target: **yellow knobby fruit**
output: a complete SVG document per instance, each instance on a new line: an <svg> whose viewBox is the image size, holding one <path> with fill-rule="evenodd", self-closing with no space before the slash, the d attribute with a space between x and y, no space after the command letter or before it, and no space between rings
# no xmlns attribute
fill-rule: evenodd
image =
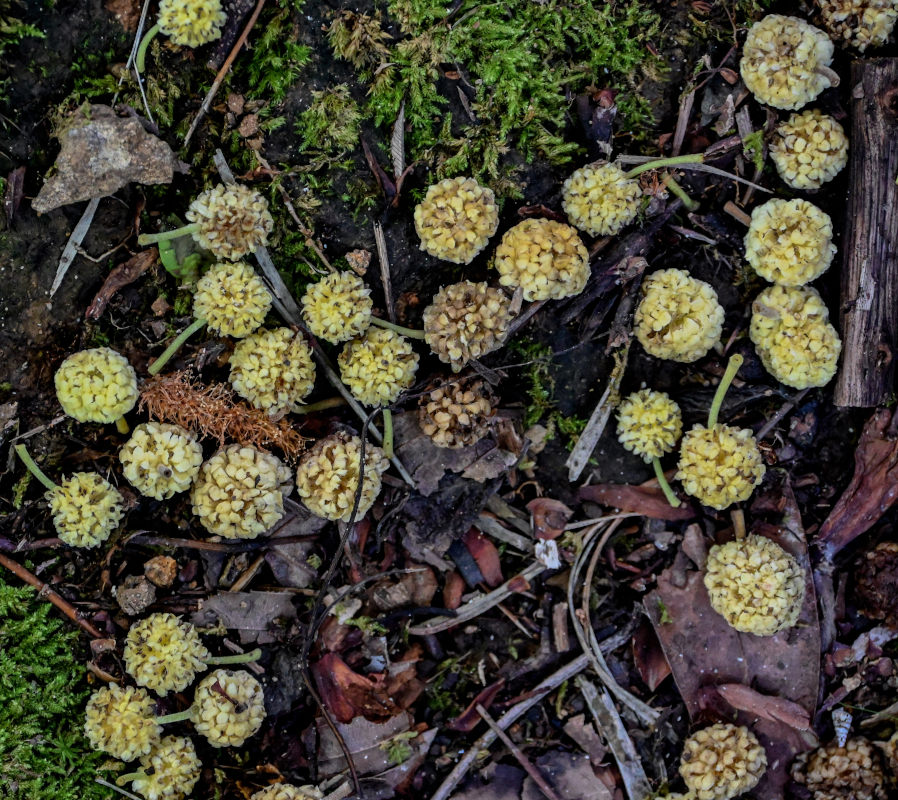
<svg viewBox="0 0 898 800"><path fill-rule="evenodd" d="M418 425L436 446L455 449L475 444L488 433L490 419L495 412L487 386L480 379L449 382L422 396L419 402Z"/></svg>
<svg viewBox="0 0 898 800"><path fill-rule="evenodd" d="M202 764L196 754L193 742L185 737L167 736L162 739L149 754L141 757L142 775L134 778L132 782L132 788L148 800L181 800L190 793L200 777Z"/></svg>
<svg viewBox="0 0 898 800"><path fill-rule="evenodd" d="M222 8L220 0L160 0L157 23L161 32L168 36L174 44L195 48L220 38L222 27L228 19Z"/></svg>
<svg viewBox="0 0 898 800"><path fill-rule="evenodd" d="M124 652L125 668L139 686L147 687L162 696L171 691L180 692L192 683L197 672L205 671L210 653L202 643L194 625L168 612L153 614L131 626L126 636Z"/></svg>
<svg viewBox="0 0 898 800"><path fill-rule="evenodd" d="M61 481L59 485L47 492L45 496L49 504L55 528L59 537L64 543L74 547L93 548L105 542L118 526L124 514L124 499L117 489L98 474L78 472Z"/></svg>
<svg viewBox="0 0 898 800"><path fill-rule="evenodd" d="M134 407L138 398L137 377L133 368L124 356L106 346L80 351L66 358L55 373L54 379L57 397L65 413L80 422L92 422L111 423L117 421Z"/></svg>
<svg viewBox="0 0 898 800"><path fill-rule="evenodd" d="M690 791L688 795L695 800L728 800L742 794L757 785L767 768L766 752L754 734L746 727L723 723L717 723L694 733L685 742L679 771Z"/></svg>
<svg viewBox="0 0 898 800"><path fill-rule="evenodd" d="M260 327L272 305L272 297L262 280L249 266L241 262L219 263L210 268L198 281L194 294L193 313L196 318L205 320L211 329L223 335L239 338L246 337Z"/></svg>
<svg viewBox="0 0 898 800"><path fill-rule="evenodd" d="M602 163L583 167L575 171L563 184L562 207L572 225L592 236L604 236L616 234L636 218L642 196L638 180L629 178L616 164Z"/></svg>
<svg viewBox="0 0 898 800"><path fill-rule="evenodd" d="M392 330L370 327L362 337L347 342L337 358L341 379L356 399L367 405L388 405L396 401L401 393L413 384L419 358L408 339Z"/></svg>
<svg viewBox="0 0 898 800"><path fill-rule="evenodd" d="M359 276L347 271L330 273L317 282L308 286L301 300L303 315L312 334L333 344L339 343L363 334L370 325L372 302L370 298L370 290Z"/></svg>
<svg viewBox="0 0 898 800"><path fill-rule="evenodd" d="M185 217L200 227L191 233L195 241L219 259L230 261L238 260L267 244L268 235L273 228L273 219L268 209L268 202L263 196L245 185L219 185L202 192L190 205Z"/></svg>
<svg viewBox="0 0 898 800"><path fill-rule="evenodd" d="M770 155L782 180L793 189L817 189L835 177L848 163L848 141L843 128L834 118L815 109L792 115L777 127L770 145Z"/></svg>
<svg viewBox="0 0 898 800"><path fill-rule="evenodd" d="M895 0L817 0L824 26L836 40L841 40L863 53L867 47L877 47L885 44L892 32L898 17L898 10Z"/></svg>
<svg viewBox="0 0 898 800"><path fill-rule="evenodd" d="M666 393L647 389L643 389L624 398L618 406L618 420L617 431L618 439L625 448L643 458L647 463L673 450L682 432L682 416L679 406Z"/></svg>
<svg viewBox="0 0 898 800"><path fill-rule="evenodd" d="M156 721L154 702L144 689L109 684L93 693L89 699L86 708L85 734L91 746L124 761L130 761L150 753L153 747L160 740L162 728Z"/></svg>
<svg viewBox="0 0 898 800"><path fill-rule="evenodd" d="M247 672L217 669L204 678L197 686L190 712L190 718L197 732L205 737L213 747L239 747L259 730L266 716L262 685Z"/></svg>
<svg viewBox="0 0 898 800"><path fill-rule="evenodd" d="M118 454L122 464L124 476L142 495L159 500L166 499L189 488L199 471L202 460L202 449L192 433L177 425L151 421L137 426Z"/></svg>
<svg viewBox="0 0 898 800"><path fill-rule="evenodd" d="M843 746L833 743L819 748L809 753L801 753L791 767L792 779L810 789L814 800L885 800L889 795L886 785L886 777L879 752L870 741L862 737L854 737L847 740Z"/></svg>

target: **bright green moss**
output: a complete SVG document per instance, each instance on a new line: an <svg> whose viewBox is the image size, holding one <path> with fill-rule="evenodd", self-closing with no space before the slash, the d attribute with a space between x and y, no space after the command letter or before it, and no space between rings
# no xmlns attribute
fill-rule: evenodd
<svg viewBox="0 0 898 800"><path fill-rule="evenodd" d="M300 149L304 151L314 151L333 156L338 156L358 146L362 115L346 84L340 84L325 90L312 92L312 102L309 108L298 116L295 130L300 137Z"/></svg>

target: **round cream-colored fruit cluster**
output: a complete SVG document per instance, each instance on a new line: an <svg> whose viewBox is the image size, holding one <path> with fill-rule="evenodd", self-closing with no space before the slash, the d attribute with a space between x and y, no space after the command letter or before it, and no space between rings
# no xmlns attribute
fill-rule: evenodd
<svg viewBox="0 0 898 800"><path fill-rule="evenodd" d="M65 359L56 372L54 379L57 397L65 413L80 422L93 422L110 423L115 422L134 407L138 397L137 378L135 371L126 358L108 347L100 347L77 352Z"/></svg>
<svg viewBox="0 0 898 800"><path fill-rule="evenodd" d="M863 52L869 47L877 47L886 43L898 18L898 7L895 0L817 0L824 25L834 38L839 39Z"/></svg>
<svg viewBox="0 0 898 800"><path fill-rule="evenodd" d="M435 389L421 398L419 408L419 425L424 433L439 447L456 449L474 444L485 436L489 428L489 421L494 412L486 385L481 380L452 381Z"/></svg>
<svg viewBox="0 0 898 800"><path fill-rule="evenodd" d="M781 383L797 389L824 386L835 376L842 342L835 329L828 321L829 312L818 292L811 287L772 286L762 292L753 302L749 333L764 367Z"/></svg>
<svg viewBox="0 0 898 800"><path fill-rule="evenodd" d="M416 230L421 241L421 249L438 258L458 264L468 264L486 245L498 227L498 211L493 193L489 188L482 187L472 178L457 177L443 180L429 187L423 201L414 209L414 221Z"/></svg>
<svg viewBox="0 0 898 800"><path fill-rule="evenodd" d="M45 496L49 504L54 526L60 539L69 546L91 548L104 543L118 526L124 514L124 501L120 493L111 484L96 473L78 472L61 481L59 485L47 492Z"/></svg>
<svg viewBox="0 0 898 800"><path fill-rule="evenodd" d="M779 109L798 109L814 99L824 90L832 85L830 78L817 68L830 66L835 48L826 33L797 17L770 14L753 25L747 35L740 64L741 75L749 91L761 102Z"/></svg>
<svg viewBox="0 0 898 800"><path fill-rule="evenodd" d="M538 300L561 299L579 294L583 289L589 276L588 253L576 229L568 225L548 219L526 219L506 232L495 252L495 266L500 274L500 285L523 289L523 298L529 301Z"/></svg>
<svg viewBox="0 0 898 800"><path fill-rule="evenodd" d="M618 420L617 433L619 441L627 450L641 456L645 462L650 462L673 450L682 432L682 418L679 406L666 393L647 389L643 389L624 398L618 408Z"/></svg>
<svg viewBox="0 0 898 800"><path fill-rule="evenodd" d="M372 309L370 290L360 277L351 272L335 272L329 274L306 289L301 301L304 317L312 334L333 344L339 343L363 334L369 327Z"/></svg>
<svg viewBox="0 0 898 800"><path fill-rule="evenodd" d="M284 516L284 497L290 493L290 472L277 457L252 447L232 444L219 451L203 464L191 494L193 512L208 531L226 538L254 538L276 524Z"/></svg>
<svg viewBox="0 0 898 800"><path fill-rule="evenodd" d="M122 464L124 476L142 495L161 500L188 489L198 474L202 460L202 449L191 432L177 425L155 422L151 421L137 426L118 454Z"/></svg>
<svg viewBox="0 0 898 800"><path fill-rule="evenodd" d="M289 784L277 784L261 790L253 794L249 800L321 800L324 796L322 792L318 787L311 785L296 786Z"/></svg>
<svg viewBox="0 0 898 800"><path fill-rule="evenodd" d="M595 165L588 165L575 171L564 183L562 207L572 225L593 236L603 236L616 234L636 218L642 194L637 180L628 178L616 164L606 163Z"/></svg>
<svg viewBox="0 0 898 800"><path fill-rule="evenodd" d="M805 574L797 561L777 544L766 537L752 534L745 538L712 547L709 552L704 580L712 607L736 630L761 636L769 636L795 625L800 614L805 592Z"/></svg>
<svg viewBox="0 0 898 800"><path fill-rule="evenodd" d="M125 668L138 685L146 687L163 696L171 691L178 692L190 685L197 673L206 669L205 659L210 658L210 653L202 643L194 626L171 613L156 613L132 625L127 634L124 651Z"/></svg>
<svg viewBox="0 0 898 800"><path fill-rule="evenodd" d="M307 507L317 516L334 521L349 521L358 486L361 457L361 438L340 433L336 433L322 439L301 459L296 476L297 492ZM365 464L361 495L355 519L361 519L374 502L381 490L381 475L390 465L381 449L368 443L365 449Z"/></svg>
<svg viewBox="0 0 898 800"><path fill-rule="evenodd" d="M756 737L748 728L727 723L717 723L694 733L685 742L679 771L690 791L687 795L695 800L729 800L742 794L757 785L767 768L766 752Z"/></svg>
<svg viewBox="0 0 898 800"><path fill-rule="evenodd" d="M160 739L162 729L155 719L155 703L144 689L120 686L114 683L95 691L88 701L86 709L85 734L91 746L124 761L131 761L139 757L148 755Z"/></svg>
<svg viewBox="0 0 898 800"><path fill-rule="evenodd" d="M217 669L204 678L197 686L190 712L190 717L197 731L214 747L239 747L259 730L265 718L264 695L262 685L248 672Z"/></svg>
<svg viewBox="0 0 898 800"><path fill-rule="evenodd" d="M194 294L193 314L196 318L205 320L211 329L223 335L242 338L255 331L263 322L272 304L272 298L260 277L244 262L215 264L198 280Z"/></svg>
<svg viewBox="0 0 898 800"><path fill-rule="evenodd" d="M677 269L665 269L654 272L642 284L642 298L635 313L634 330L636 337L648 353L656 357L687 363L701 358L719 341L725 313L718 301L716 292L709 284L691 277L687 272Z"/></svg>
<svg viewBox="0 0 898 800"><path fill-rule="evenodd" d="M492 351L502 343L512 317L509 300L502 290L490 287L484 282L477 283L464 281L441 288L423 314L423 324L426 342L442 362L450 364L456 373L471 360Z"/></svg>
<svg viewBox="0 0 898 800"><path fill-rule="evenodd" d="M843 746L833 743L819 748L811 752L799 755L791 770L792 777L796 782L805 786L812 794L813 800L885 800L889 795L886 786L886 777L879 752L870 741L862 737L854 737L847 740Z"/></svg>
<svg viewBox="0 0 898 800"><path fill-rule="evenodd" d="M388 405L396 401L400 394L413 384L419 358L408 339L392 330L370 327L362 337L347 342L338 357L341 379L356 399L367 405Z"/></svg>
<svg viewBox="0 0 898 800"><path fill-rule="evenodd" d="M202 765L197 755L192 741L187 737L166 736L149 753L141 758L141 771L132 781L132 788L148 800L181 800L190 793L200 777Z"/></svg>
<svg viewBox="0 0 898 800"><path fill-rule="evenodd" d="M200 194L190 205L186 215L190 223L199 223L199 229L191 234L197 243L216 257L225 260L236 261L253 252L258 248L267 244L268 236L273 227L273 219L268 209L267 199L245 185L218 185Z"/></svg>
<svg viewBox="0 0 898 800"><path fill-rule="evenodd" d="M770 146L770 154L781 178L789 187L802 190L817 189L835 177L847 164L848 154L848 140L841 125L832 117L814 109L791 115L788 120L778 126Z"/></svg>
<svg viewBox="0 0 898 800"><path fill-rule="evenodd" d="M749 228L745 238L746 259L758 275L773 283L789 286L800 286L816 279L830 266L836 250L833 240L832 218L816 206L803 199L784 200L773 199L756 208L752 213Z"/></svg>
<svg viewBox="0 0 898 800"><path fill-rule="evenodd" d="M221 29L227 20L227 16L222 9L220 0L160 0L157 21L160 31L169 37L174 44L194 48L221 38Z"/></svg>

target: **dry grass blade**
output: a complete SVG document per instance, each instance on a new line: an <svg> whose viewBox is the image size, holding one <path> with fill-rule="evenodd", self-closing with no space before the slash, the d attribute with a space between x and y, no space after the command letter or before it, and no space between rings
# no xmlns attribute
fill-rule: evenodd
<svg viewBox="0 0 898 800"><path fill-rule="evenodd" d="M394 176L397 183L405 171L406 165L405 161L404 146L405 104L403 99L401 104L398 116L394 124L391 140L391 155L393 164Z"/></svg>

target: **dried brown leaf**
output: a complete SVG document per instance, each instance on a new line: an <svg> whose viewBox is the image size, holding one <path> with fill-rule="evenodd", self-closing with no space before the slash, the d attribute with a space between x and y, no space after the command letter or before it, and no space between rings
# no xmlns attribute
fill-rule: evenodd
<svg viewBox="0 0 898 800"><path fill-rule="evenodd" d="M452 570L447 576L445 582L443 592L443 601L445 608L452 610L456 609L461 605L462 597L465 587L465 582L458 570Z"/></svg>
<svg viewBox="0 0 898 800"><path fill-rule="evenodd" d="M135 281L153 265L158 257L158 250L154 247L139 252L126 261L114 268L107 276L98 292L84 314L86 319L99 319L112 297L121 289Z"/></svg>
<svg viewBox="0 0 898 800"><path fill-rule="evenodd" d="M624 484L596 484L582 487L579 492L579 499L616 508L625 512L633 512L653 519L670 520L687 520L696 516L695 511L689 503L684 503L676 509L669 504L660 488L649 486L639 486Z"/></svg>
<svg viewBox="0 0 898 800"><path fill-rule="evenodd" d="M651 625L643 619L633 636L632 643L634 662L642 679L652 692L671 674L671 669L662 649L659 641Z"/></svg>
<svg viewBox="0 0 898 800"><path fill-rule="evenodd" d="M469 733L483 720L476 708L479 704L488 710L505 683L504 677L482 689L464 711L444 727L448 730L458 732Z"/></svg>
<svg viewBox="0 0 898 800"><path fill-rule="evenodd" d="M490 588L494 588L504 582L499 553L495 545L476 528L471 527L463 537L463 541L478 567L485 582Z"/></svg>
<svg viewBox="0 0 898 800"><path fill-rule="evenodd" d="M202 627L213 627L220 623L230 629L239 630L241 644L257 643L268 644L279 640L283 634L284 623L296 618L296 610L289 594L278 592L221 592L201 601L191 620L196 625Z"/></svg>
<svg viewBox="0 0 898 800"><path fill-rule="evenodd" d="M531 522L534 534L537 538L550 540L556 538L562 534L567 523L574 511L560 501L546 497L539 497L527 503L526 507L531 514Z"/></svg>
<svg viewBox="0 0 898 800"><path fill-rule="evenodd" d="M772 721L780 721L800 731L810 730L811 725L810 715L807 710L800 705L784 698L760 693L745 685L730 683L714 687L715 691L732 707Z"/></svg>
<svg viewBox="0 0 898 800"><path fill-rule="evenodd" d="M398 714L402 711L391 698L382 681L376 678L363 676L353 671L337 653L328 653L311 666L311 671L319 693L325 706L338 722L347 723L360 716L370 721L381 722Z"/></svg>

